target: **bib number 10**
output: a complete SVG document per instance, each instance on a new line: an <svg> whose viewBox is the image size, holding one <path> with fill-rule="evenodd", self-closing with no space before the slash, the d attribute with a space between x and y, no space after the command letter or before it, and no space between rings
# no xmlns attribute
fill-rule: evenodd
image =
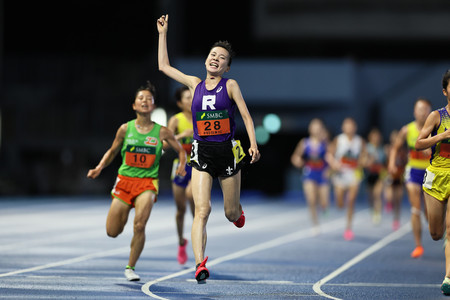
<svg viewBox="0 0 450 300"><path fill-rule="evenodd" d="M128 166L142 168L148 168L152 166L155 160L156 156L151 154L137 153L126 152L126 154L125 161Z"/></svg>

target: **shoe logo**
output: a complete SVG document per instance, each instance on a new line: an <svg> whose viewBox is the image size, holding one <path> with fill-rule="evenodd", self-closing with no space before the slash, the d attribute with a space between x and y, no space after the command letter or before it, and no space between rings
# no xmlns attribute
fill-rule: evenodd
<svg viewBox="0 0 450 300"><path fill-rule="evenodd" d="M206 169L207 168L207 164L205 162L202 166L202 169Z"/></svg>
<svg viewBox="0 0 450 300"><path fill-rule="evenodd" d="M220 86L217 90L216 93L219 93L222 89L224 87Z"/></svg>

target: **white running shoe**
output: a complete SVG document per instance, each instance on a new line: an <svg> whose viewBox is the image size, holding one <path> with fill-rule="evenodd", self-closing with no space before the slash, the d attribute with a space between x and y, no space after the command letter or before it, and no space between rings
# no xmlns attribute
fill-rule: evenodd
<svg viewBox="0 0 450 300"><path fill-rule="evenodd" d="M137 275L133 269L129 268L127 268L126 270L125 268L124 274L127 280L130 281L139 281L140 279L139 275Z"/></svg>

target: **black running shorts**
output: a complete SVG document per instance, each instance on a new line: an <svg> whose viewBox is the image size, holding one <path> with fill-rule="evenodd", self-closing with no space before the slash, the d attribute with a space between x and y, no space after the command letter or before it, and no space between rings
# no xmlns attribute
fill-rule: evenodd
<svg viewBox="0 0 450 300"><path fill-rule="evenodd" d="M213 178L222 177L229 177L235 175L242 167L245 154L238 140L232 140L224 142L205 142L194 140L192 145L190 165L197 170L208 172Z"/></svg>

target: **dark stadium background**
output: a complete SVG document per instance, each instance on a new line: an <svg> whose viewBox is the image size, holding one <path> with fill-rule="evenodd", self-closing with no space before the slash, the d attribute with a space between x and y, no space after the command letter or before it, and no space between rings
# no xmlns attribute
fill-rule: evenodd
<svg viewBox="0 0 450 300"><path fill-rule="evenodd" d="M157 43L156 18L165 13L170 14L169 51L171 61L197 60L201 66L212 44L218 40L230 40L237 54L231 69L245 61L264 69L265 64L277 62L319 65L326 69L336 62L350 71L350 98L316 101L307 97L300 88L280 103L276 97L259 100L255 91L240 85L256 125L260 125L267 112L279 115L282 122L281 131L270 136L269 143L260 146L262 161L244 171L243 189L259 190L267 194L280 194L294 188L299 172L291 168L289 158L298 140L306 135L307 124L313 116L323 117L332 134L337 134L343 117L350 115L358 120L360 134L365 136L371 127L378 126L387 140L389 132L412 120L412 104L419 95L429 98L437 109L445 104L441 91L440 77L450 66L450 3L446 0L377 0L367 1L345 0L340 1L326 0L200 1L164 0L156 1L24 1L0 0L0 91L1 133L0 156L0 195L62 195L107 194L111 188L120 162L119 158L95 181L85 179L88 169L94 167L110 145L120 124L135 117L131 107L135 90L149 79L157 86L156 103L171 115L177 111L173 97L174 84L157 70ZM169 192L170 152L163 158L160 177L162 192ZM314 80L311 90L325 94L332 75L324 71L322 80ZM275 96L281 83L277 74L265 74L271 81L269 88ZM261 80L262 73L254 72L251 67L246 70L256 84ZM294 73L288 75L301 82L308 79L308 73ZM246 144L246 137L240 125L237 135Z"/></svg>

